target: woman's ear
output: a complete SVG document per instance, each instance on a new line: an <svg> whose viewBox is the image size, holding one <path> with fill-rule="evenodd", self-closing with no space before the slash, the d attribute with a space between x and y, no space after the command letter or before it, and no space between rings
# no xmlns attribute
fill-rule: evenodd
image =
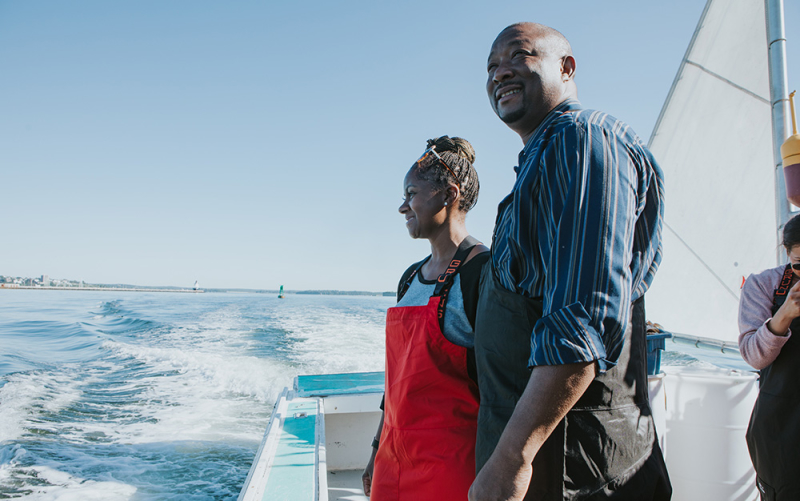
<svg viewBox="0 0 800 501"><path fill-rule="evenodd" d="M445 191L445 204L449 206L455 206L455 202L459 199L460 195L460 191L458 187L453 184L449 184Z"/></svg>

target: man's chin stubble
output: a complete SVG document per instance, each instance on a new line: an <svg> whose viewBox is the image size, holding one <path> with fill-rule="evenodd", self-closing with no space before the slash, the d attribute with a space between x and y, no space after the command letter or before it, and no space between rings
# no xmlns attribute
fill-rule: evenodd
<svg viewBox="0 0 800 501"><path fill-rule="evenodd" d="M524 109L518 109L508 113L502 114L498 112L498 117L505 123L510 125L524 117L525 111Z"/></svg>

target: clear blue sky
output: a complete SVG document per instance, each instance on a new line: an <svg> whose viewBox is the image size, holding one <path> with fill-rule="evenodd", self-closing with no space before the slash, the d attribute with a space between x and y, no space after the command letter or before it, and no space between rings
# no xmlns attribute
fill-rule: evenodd
<svg viewBox="0 0 800 501"><path fill-rule="evenodd" d="M426 139L445 134L462 136L474 143L482 188L478 205L466 220L471 233L489 242L497 204L510 189L521 140L494 116L485 93L485 60L494 37L506 25L527 19L559 28L571 41L578 64L577 81L582 104L616 115L648 138L705 4L704 0L627 1L379 2L132 1L0 1L0 274L80 279L88 282L191 286L196 279L205 287L373 290L393 290L403 269L429 252L428 242L410 240L399 213L403 175L424 149ZM800 5L786 1L790 88L799 87Z"/></svg>

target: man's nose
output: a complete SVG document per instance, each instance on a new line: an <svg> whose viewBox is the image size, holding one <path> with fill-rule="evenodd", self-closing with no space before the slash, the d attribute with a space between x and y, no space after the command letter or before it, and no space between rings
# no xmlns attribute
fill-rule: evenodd
<svg viewBox="0 0 800 501"><path fill-rule="evenodd" d="M513 76L513 72L509 65L504 63L502 63L497 66L493 75L492 79L494 83L499 83L508 79Z"/></svg>

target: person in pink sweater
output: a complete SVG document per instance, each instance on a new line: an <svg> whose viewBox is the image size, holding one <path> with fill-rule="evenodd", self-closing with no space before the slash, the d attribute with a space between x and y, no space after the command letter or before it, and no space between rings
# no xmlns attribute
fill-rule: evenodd
<svg viewBox="0 0 800 501"><path fill-rule="evenodd" d="M745 361L760 371L759 394L752 413L746 437L751 458L757 474L757 484L763 500L800 500L800 423L800 333L800 216L795 216L784 226L783 245L787 252L789 263L748 276L743 286L739 306L739 347Z"/></svg>

